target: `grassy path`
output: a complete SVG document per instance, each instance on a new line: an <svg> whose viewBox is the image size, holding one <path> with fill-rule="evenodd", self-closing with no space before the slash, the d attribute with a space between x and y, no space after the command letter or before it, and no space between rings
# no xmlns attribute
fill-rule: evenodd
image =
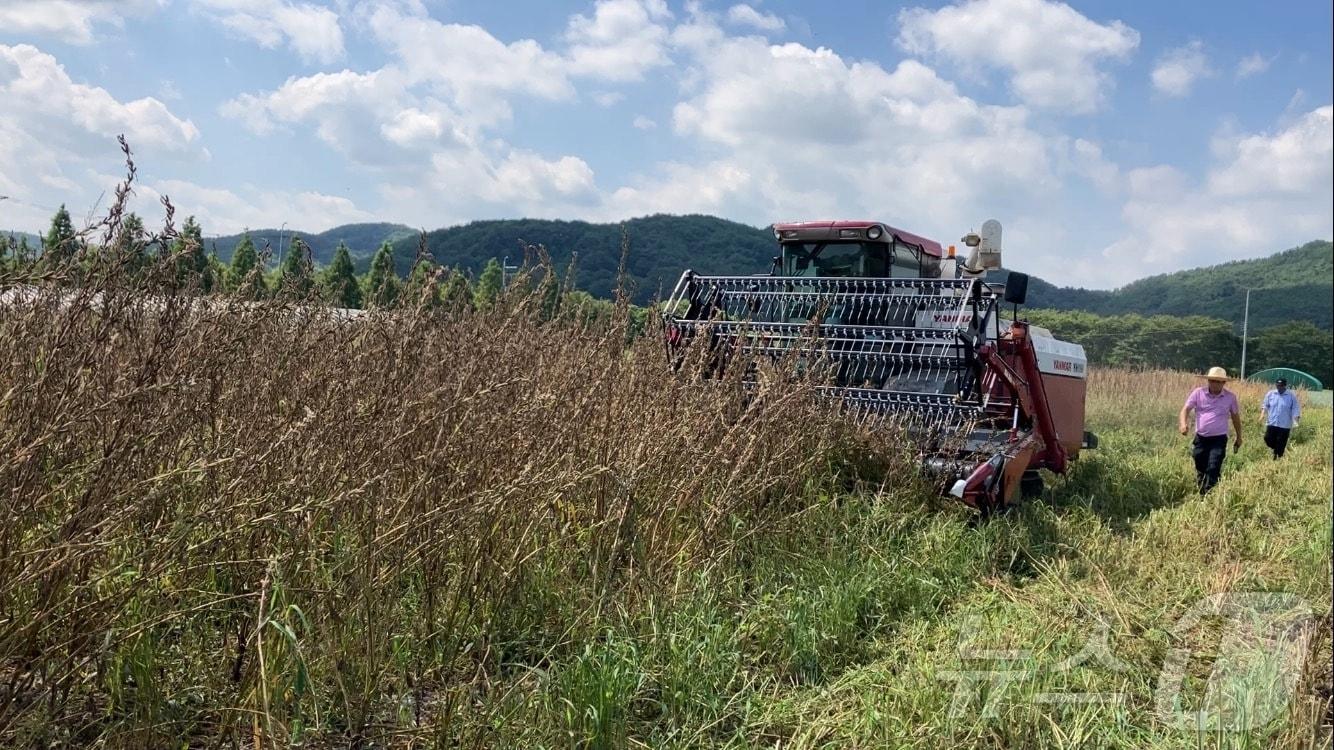
<svg viewBox="0 0 1334 750"><path fill-rule="evenodd" d="M1328 748L1331 412L1313 408L1283 462L1272 462L1259 440L1257 394L1244 390L1250 443L1228 461L1223 482L1207 498L1195 495L1187 440L1173 432L1176 407L1192 383L1178 376L1110 375L1096 380L1089 419L1102 438L1102 449L1083 458L1069 479L1053 481L1045 499L987 524L971 524L964 513L907 487L815 504L783 533L733 560L727 568L684 584L681 597L646 617L611 618L603 637L572 659L545 671L502 723L500 736L525 745L836 748ZM1219 617L1177 633L1177 621L1209 596L1237 592L1284 592L1315 615L1304 653L1309 662L1289 701L1271 708L1256 696L1285 695L1284 670L1276 672L1271 691L1249 691L1251 718L1224 714L1233 727L1269 710L1275 717L1244 732L1195 731L1174 725L1173 715L1204 707L1205 684L1217 663L1240 668L1218 654L1236 651ZM1189 649L1178 706L1156 704L1164 663L1176 649Z"/></svg>
<svg viewBox="0 0 1334 750"><path fill-rule="evenodd" d="M998 536L994 550L1010 549L1016 557L1009 570L985 574L938 614L876 640L882 657L847 671L829 684L779 695L759 722L790 747L1300 748L1329 746L1329 734L1311 729L1329 720L1319 695L1329 695L1330 467L1330 412L1312 409L1285 461L1273 463L1254 435L1238 456L1229 458L1225 481L1207 498L1192 494L1187 442L1171 431L1165 395L1154 408L1127 414L1095 401L1091 419L1104 425L1102 450L1084 459L1069 480L1056 486L1047 503L1033 503L984 533ZM1165 725L1153 702L1167 652L1181 645L1169 631L1178 618L1205 597L1223 592L1286 592L1298 595L1324 622L1310 643L1311 673L1297 688L1303 695L1267 727L1244 733L1199 733ZM965 691L966 705L951 715L958 680L941 680L942 670L1007 672L1013 680L1003 688L989 685ZM1218 645L1206 635L1197 642L1184 702L1197 701ZM1029 661L961 659L960 630L969 631L972 649L1030 651ZM1076 665L1066 660L1099 643L1109 656Z"/></svg>

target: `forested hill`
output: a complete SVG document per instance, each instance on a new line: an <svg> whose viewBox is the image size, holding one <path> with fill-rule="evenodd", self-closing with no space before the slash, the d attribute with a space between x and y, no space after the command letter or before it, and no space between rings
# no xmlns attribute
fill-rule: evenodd
<svg viewBox="0 0 1334 750"><path fill-rule="evenodd" d="M1245 303L1246 288L1251 287L1250 327L1260 329L1291 321L1308 321L1325 330L1334 329L1334 246L1326 240L1313 242L1260 259L1238 261L1144 278L1113 291L1060 288L1034 278L1030 283L1028 302L1029 307L1062 310L1079 310L1104 315L1126 314L1187 316L1200 315L1227 320L1240 329Z"/></svg>
<svg viewBox="0 0 1334 750"><path fill-rule="evenodd" d="M37 235L28 232L3 230L5 231L0 231L0 240L7 240L12 237L14 242L26 241L27 245L35 251L41 247L41 238Z"/></svg>
<svg viewBox="0 0 1334 750"><path fill-rule="evenodd" d="M1136 313L1144 315L1200 315L1227 320L1240 327L1246 287L1252 287L1251 327L1260 329L1291 321L1308 321L1325 330L1334 329L1334 258L1329 240L1321 240L1260 259L1239 261L1145 278L1113 291L1059 287L1035 277L1030 284L1029 307L1063 310L1081 310L1102 315ZM706 273L767 273L776 250L771 231L709 216L657 215L630 220L625 224L630 243L628 269L636 287L635 301L646 303L661 290L665 294L687 268ZM428 232L428 246L435 260L446 265L465 268L476 274L489 259L509 257L512 264L521 257L519 241L544 244L562 269L574 251L578 253L575 285L601 297L612 294L620 257L621 227L617 224L596 224L578 221L507 220L479 222ZM394 245L398 272L406 273L417 251L417 239L409 236Z"/></svg>
<svg viewBox="0 0 1334 750"><path fill-rule="evenodd" d="M657 215L628 220L624 225L630 245L626 269L635 286L634 300L645 304L660 293L665 296L687 268L707 274L744 274L768 272L777 249L771 231L709 216L695 215L678 216ZM447 266L469 268L476 274L491 257L500 260L507 256L514 265L522 259L521 241L544 245L556 264L563 272L573 253L578 253L574 285L597 296L608 297L613 293L621 256L622 230L619 224L524 219L520 220L480 221L428 233L427 243L434 260ZM417 238L403 239L394 245L397 269L401 275L409 269L417 249Z"/></svg>
<svg viewBox="0 0 1334 750"><path fill-rule="evenodd" d="M1035 276L1030 283L1028 307L1064 311L1076 310L1102 315L1198 315L1229 321L1240 331L1246 287L1252 287L1250 324L1255 331L1291 321L1307 321L1324 330L1334 329L1334 251L1329 240L1319 240L1263 258L1233 262L1145 278L1113 291L1058 287ZM706 215L656 215L629 220L623 224L629 239L628 272L635 288L634 301L643 304L668 291L686 268L709 274L767 273L776 249L771 231ZM431 231L426 238L435 261L477 275L490 259L522 262L521 241L544 245L562 272L577 252L575 286L605 298L612 295L621 254L622 225L569 221L525 219L482 221ZM418 249L419 235L407 226L388 223L347 224L315 235L295 230L310 247L317 265L327 265L339 241L348 243L359 273L365 272L371 255L385 240L393 243L397 273L406 276ZM276 266L279 240L287 244L295 231L289 226L281 232L273 228L248 232L258 248L270 242ZM205 238L207 247L227 263L241 235Z"/></svg>
<svg viewBox="0 0 1334 750"><path fill-rule="evenodd" d="M369 259L384 241L394 242L407 237L417 237L417 231L404 225L389 223L363 223L342 225L320 233L307 233L294 228L249 230L248 234L257 247L262 249L267 241L272 247L272 263L276 264L279 253L279 242L284 243L283 252L294 235L300 237L311 249L312 257L317 265L322 266L330 263L339 242L345 242L352 256ZM217 237L205 237L206 251L213 252L215 247L220 259L228 263L235 247L244 235L236 234Z"/></svg>

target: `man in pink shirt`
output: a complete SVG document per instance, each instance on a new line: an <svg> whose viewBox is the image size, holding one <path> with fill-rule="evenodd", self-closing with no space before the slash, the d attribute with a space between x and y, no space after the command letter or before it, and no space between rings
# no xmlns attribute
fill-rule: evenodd
<svg viewBox="0 0 1334 750"><path fill-rule="evenodd" d="M1235 429L1234 450L1239 450L1242 444L1241 425L1238 400L1235 395L1224 387L1229 377L1223 367L1212 367L1206 376L1208 386L1195 388L1186 400L1179 415L1179 430L1182 435L1189 433L1187 419L1190 412L1194 410L1196 419L1193 456L1197 473L1197 482L1200 494L1205 494L1217 483L1226 452L1229 420Z"/></svg>

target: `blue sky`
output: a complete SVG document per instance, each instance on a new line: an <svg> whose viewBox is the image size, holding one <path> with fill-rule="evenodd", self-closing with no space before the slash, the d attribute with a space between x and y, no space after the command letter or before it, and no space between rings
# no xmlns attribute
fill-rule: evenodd
<svg viewBox="0 0 1334 750"><path fill-rule="evenodd" d="M949 243L991 216L1006 225L1006 263L1059 283L1109 288L1148 274L1261 255L1334 234L1331 3L957 1L953 3L623 0L569 2L420 0L0 0L0 196L0 227L40 232L61 202L81 219L102 203L121 173L114 135L127 134L140 171L134 206L154 222L162 194L214 235L283 224L314 232L349 221L387 220L430 229L483 218L538 217L613 221L651 213L710 213L761 227L779 219L876 218Z"/></svg>

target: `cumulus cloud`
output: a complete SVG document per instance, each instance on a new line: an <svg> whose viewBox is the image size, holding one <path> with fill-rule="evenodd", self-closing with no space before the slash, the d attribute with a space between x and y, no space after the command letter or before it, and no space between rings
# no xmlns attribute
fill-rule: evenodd
<svg viewBox="0 0 1334 750"><path fill-rule="evenodd" d="M630 184L616 189L592 215L596 219L611 221L656 213L694 213L739 216L738 210L744 207L745 213L753 215L766 210L756 193L756 176L751 169L732 160L725 159L696 165L670 161L659 165L652 174L639 176Z"/></svg>
<svg viewBox="0 0 1334 750"><path fill-rule="evenodd" d="M872 62L848 61L828 49L811 49L799 44L769 45L756 37L711 44L698 54L699 91L676 106L672 117L676 132L731 149L730 163L743 165L757 179L727 181L731 189L757 192L737 201L761 208L767 216L798 216L815 211L885 217L946 236L979 219L974 212L1001 210L1002 204L1041 194L1058 184L1050 143L1028 125L1025 108L983 105L959 93L955 86L921 63L908 59L889 71Z"/></svg>
<svg viewBox="0 0 1334 750"><path fill-rule="evenodd" d="M14 33L48 36L73 44L85 45L94 42L98 27L122 28L125 17L144 14L160 6L164 0L7 0L0 3L0 27Z"/></svg>
<svg viewBox="0 0 1334 750"><path fill-rule="evenodd" d="M761 36L738 31L736 14L687 1L679 18L656 0L605 0L570 18L552 42L500 38L483 27L437 21L415 0L386 0L353 6L352 19L386 54L380 67L294 76L275 88L236 96L222 107L224 114L259 134L280 131L314 135L378 192L385 216L429 226L513 216L614 220L655 212L705 212L761 225L780 218L875 217L945 242L994 215L1006 223L1008 262L1030 270L1060 267L1052 281L1104 286L1152 272L1212 261L1220 240L1233 252L1267 252L1285 245L1288 235L1329 236L1329 111L1304 109L1270 132L1218 135L1210 169L1191 173L1166 165L1129 169L1117 163L1114 145L1061 134L1039 110L1052 107L1088 112L1102 103L1112 82L1104 68L1131 55L1139 35L1118 21L1092 21L1062 4L1037 0L969 0L934 11L906 11L900 44L967 68L976 48L979 69L1002 70L1018 100L1003 96L1000 104L969 96L922 57L889 66L802 44L772 44ZM692 156L639 164L613 183L579 153L541 152L514 134L515 111L534 102L609 106L639 99L627 84L651 75L672 77L678 95L668 118L633 117L634 129L670 128ZM288 217L260 212L263 191L175 185L175 192L209 209L211 223L278 223ZM279 204L280 211L316 210L332 222L356 219L362 209L336 197L309 193L302 204ZM971 34L983 30L956 46L955 31Z"/></svg>
<svg viewBox="0 0 1334 750"><path fill-rule="evenodd" d="M1278 132L1246 135L1230 138L1220 138L1214 145L1214 153L1226 162L1209 175L1208 184L1211 194L1232 197L1261 193L1295 196L1328 191L1333 177L1331 165L1334 161L1334 108L1328 105L1306 113Z"/></svg>
<svg viewBox="0 0 1334 750"><path fill-rule="evenodd" d="M588 164L574 155L545 156L509 145L495 131L512 119L514 102L533 100L574 101L573 77L582 76L613 80L626 76L625 72L602 74L591 64L594 46L615 58L616 35L652 25L667 12L664 4L614 1L598 4L592 16L571 21L570 34L584 58L549 50L533 40L502 41L480 26L442 23L430 17L418 3L362 5L358 20L391 55L385 66L366 72L347 70L291 78L275 90L241 95L222 105L221 112L263 135L276 129L312 130L315 136L381 182L381 195L403 214L433 224L520 212L535 216L586 206L595 197L594 176ZM601 92L607 106L621 98L617 92Z"/></svg>
<svg viewBox="0 0 1334 750"><path fill-rule="evenodd" d="M0 45L0 100L6 102L0 117L39 135L54 146L69 147L90 140L85 136L99 136L113 141L117 134L125 134L136 147L174 154L195 153L199 147L199 131L191 121L176 117L159 99L148 97L127 101L118 100L104 89L75 82L55 57L33 46L21 44L14 46Z"/></svg>
<svg viewBox="0 0 1334 750"><path fill-rule="evenodd" d="M1105 62L1126 60L1139 44L1139 33L1118 20L1103 24L1092 20L1063 3L1040 0L969 0L932 11L925 8L905 9L899 13L900 33L896 41L910 54L936 54L966 68L994 68L1007 72L1011 89L1020 100L1031 106L1085 113L1094 111L1103 103L1112 78L1098 66Z"/></svg>
<svg viewBox="0 0 1334 750"><path fill-rule="evenodd" d="M1202 181L1194 179L1174 166L1162 165L1131 170L1127 175L1128 197L1122 212L1128 232L1102 253L1108 259L1134 257L1143 263L1132 268L1107 264L1117 272L1119 284L1144 274L1255 256L1334 234L1334 218L1329 211L1334 195L1334 108L1328 105L1310 111L1271 132L1219 137L1214 144L1215 163Z"/></svg>
<svg viewBox="0 0 1334 750"><path fill-rule="evenodd" d="M199 129L189 120L178 117L160 100L150 97L120 101L104 89L75 81L55 57L29 44L0 47L0 112L0 193L11 197L3 203L7 225L37 229L47 223L52 206L67 202L73 211L93 206L100 191L109 190L119 178L103 178L101 173L115 170L120 160L116 136L124 133L140 160L200 162L209 156L201 146Z"/></svg>
<svg viewBox="0 0 1334 750"><path fill-rule="evenodd" d="M672 18L664 0L598 0L592 16L576 15L569 20L566 38L570 45L567 66L570 73L611 81L637 81L649 70L668 63L666 43L669 33L664 23Z"/></svg>
<svg viewBox="0 0 1334 750"><path fill-rule="evenodd" d="M338 15L335 11L317 4L284 0L193 0L194 6L231 32L271 49L286 45L307 62L332 63L344 55L344 41Z"/></svg>
<svg viewBox="0 0 1334 750"><path fill-rule="evenodd" d="M368 19L373 36L394 56L390 69L403 72L405 85L426 87L463 105L508 117L508 107L487 107L489 102L512 95L530 96L550 100L574 98L574 91L560 58L532 40L526 39L508 43L502 41L480 26L442 23L421 12L403 12L392 6L377 6Z"/></svg>
<svg viewBox="0 0 1334 750"><path fill-rule="evenodd" d="M258 189L253 186L243 186L235 190L205 186L188 180L168 179L139 185L133 206L150 215L162 195L169 196L179 218L194 215L207 234L233 234L248 229L272 228L283 225L299 227L303 231L320 232L345 223L372 221L376 216L359 208L348 198L311 191L284 192Z"/></svg>
<svg viewBox="0 0 1334 750"><path fill-rule="evenodd" d="M1151 74L1152 84L1157 91L1170 97L1182 97L1188 94L1195 83L1200 79L1212 76L1214 73L1210 66L1201 41L1195 40L1184 46L1169 51L1159 58Z"/></svg>
<svg viewBox="0 0 1334 750"><path fill-rule="evenodd" d="M736 25L749 27L764 32L779 32L786 29L786 23L782 18L772 14L762 12L750 5L738 4L729 8L727 16L729 21Z"/></svg>
<svg viewBox="0 0 1334 750"><path fill-rule="evenodd" d="M1257 52L1244 58L1239 61L1236 69L1236 76L1238 79L1251 77L1267 71L1277 56L1267 57Z"/></svg>

